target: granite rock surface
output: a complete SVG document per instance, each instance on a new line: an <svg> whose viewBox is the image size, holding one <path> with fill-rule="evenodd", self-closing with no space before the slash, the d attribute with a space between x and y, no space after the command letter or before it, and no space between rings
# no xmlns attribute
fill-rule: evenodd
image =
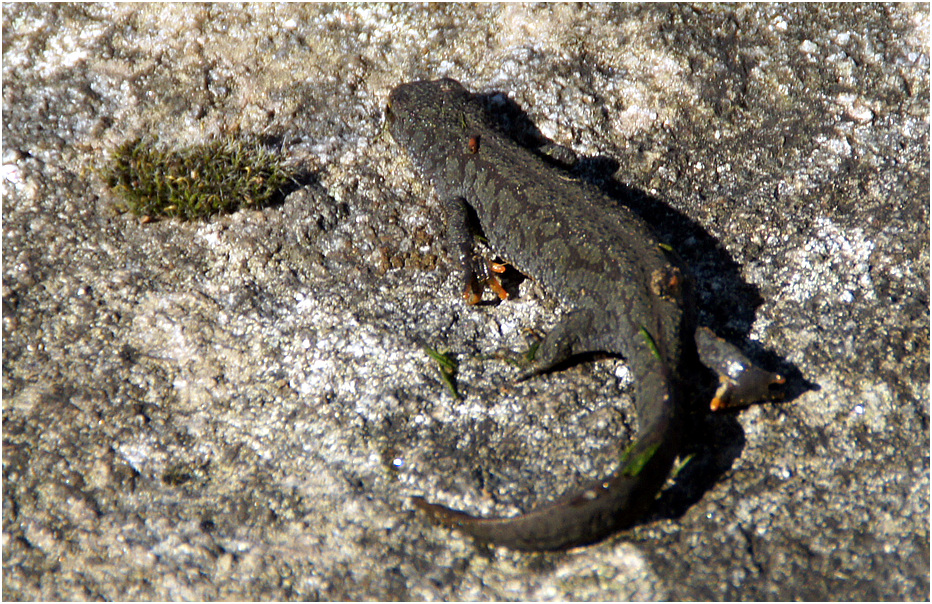
<svg viewBox="0 0 932 604"><path fill-rule="evenodd" d="M9 5L3 5L3 599L379 599L587 599L898 600L929 596L929 14L927 6L441 5ZM558 554L525 554L485 547L421 521L407 501L415 493L476 512L517 513L611 470L634 430L630 383L623 359L598 359L520 384L508 359L554 323L562 309L526 281L516 301L466 308L446 251L439 203L381 127L387 93L401 81L447 76L515 103L545 136L578 152L602 186L619 200L636 199L643 216L682 254L697 276L702 320L790 378L788 401L724 414L698 414L690 457L642 525L593 546ZM170 145L187 145L232 132L264 137L302 177L301 188L270 207L195 221L145 221L123 212L99 175L112 149L134 136L151 135ZM462 401L443 388L425 345L455 355Z"/></svg>

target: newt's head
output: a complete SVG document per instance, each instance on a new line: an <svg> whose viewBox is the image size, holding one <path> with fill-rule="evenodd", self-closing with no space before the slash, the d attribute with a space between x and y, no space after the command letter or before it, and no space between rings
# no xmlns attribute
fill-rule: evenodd
<svg viewBox="0 0 932 604"><path fill-rule="evenodd" d="M469 150L470 141L475 135L473 130L482 118L483 110L468 90L455 80L447 78L433 81L418 81L402 84L393 89L389 96L386 108L386 126L397 143L405 149L419 167L430 170L426 164L433 158L447 157L452 153L462 149Z"/></svg>
<svg viewBox="0 0 932 604"><path fill-rule="evenodd" d="M429 81L417 81L401 84L394 88L389 95L386 111L386 116L390 128L394 131L398 125L402 125L406 119L411 118L420 123L442 119L449 115L449 111L459 105L464 105L471 96L468 90L455 80L448 78Z"/></svg>

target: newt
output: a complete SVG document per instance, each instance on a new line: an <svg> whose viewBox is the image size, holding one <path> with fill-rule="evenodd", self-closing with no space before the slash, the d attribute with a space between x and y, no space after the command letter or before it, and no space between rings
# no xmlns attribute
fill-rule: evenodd
<svg viewBox="0 0 932 604"><path fill-rule="evenodd" d="M641 218L588 183L567 176L566 172L501 132L479 98L453 79L405 83L391 90L386 110L386 125L394 140L404 149L419 173L431 183L442 204L448 249L459 268L467 302L476 303L484 285L497 283L488 262L476 255L470 215L473 211L492 250L571 310L542 340L530 371L524 377L541 374L580 353L603 352L624 356L636 380L635 401L639 426L637 437L612 475L516 517L478 517L415 497L412 503L434 521L460 531L482 542L528 551L558 550L592 543L634 524L647 510L666 481L680 448L699 361L719 374L720 384L711 405L715 409L777 397L776 385L784 383L784 377L755 367L739 349L697 325L691 278L672 248L660 242Z"/></svg>

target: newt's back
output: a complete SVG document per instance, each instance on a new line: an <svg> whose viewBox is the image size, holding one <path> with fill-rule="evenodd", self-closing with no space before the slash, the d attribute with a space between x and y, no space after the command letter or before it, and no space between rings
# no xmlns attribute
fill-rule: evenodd
<svg viewBox="0 0 932 604"><path fill-rule="evenodd" d="M390 98L393 117L393 136L405 147L415 164L431 181L441 198L460 197L473 207L492 246L503 258L537 281L549 293L570 307L592 311L594 318L589 339L596 350L631 355L630 341L641 338L639 331L644 328L660 343L680 343L683 329L693 329L691 299L686 280L674 257L659 244L639 216L504 136L495 128L480 101L454 80L405 84L395 89Z"/></svg>

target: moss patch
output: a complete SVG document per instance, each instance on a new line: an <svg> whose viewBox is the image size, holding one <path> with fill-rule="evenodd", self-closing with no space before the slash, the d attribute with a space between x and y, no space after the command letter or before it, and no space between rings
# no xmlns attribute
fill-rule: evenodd
<svg viewBox="0 0 932 604"><path fill-rule="evenodd" d="M258 142L227 137L206 144L174 149L164 147L153 139L139 138L128 141L116 149L104 174L108 185L121 196L127 210L137 215L151 217L176 217L184 219L204 218L217 213L232 212L241 208L258 208L269 204L294 177L283 167L280 157Z"/></svg>

